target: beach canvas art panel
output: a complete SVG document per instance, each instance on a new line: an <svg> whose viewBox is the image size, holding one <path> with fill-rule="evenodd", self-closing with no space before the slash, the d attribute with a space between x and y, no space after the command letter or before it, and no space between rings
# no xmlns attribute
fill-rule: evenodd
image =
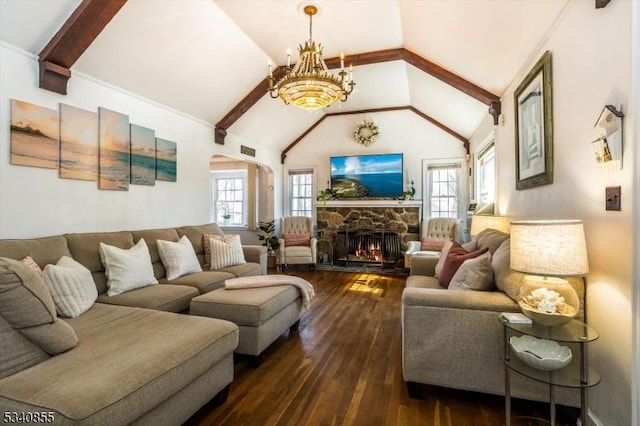
<svg viewBox="0 0 640 426"><path fill-rule="evenodd" d="M130 173L130 147L129 116L100 107L99 110L99 166L98 185L99 189L114 190L120 190L125 191L129 189Z"/></svg>
<svg viewBox="0 0 640 426"><path fill-rule="evenodd" d="M156 153L155 130L132 124L130 126L131 150L131 169L130 184L143 185L151 186L155 185L156 167Z"/></svg>
<svg viewBox="0 0 640 426"><path fill-rule="evenodd" d="M60 104L60 162L59 177L64 178L93 181L97 181L98 161L98 117L96 113L64 104Z"/></svg>
<svg viewBox="0 0 640 426"><path fill-rule="evenodd" d="M10 137L11 144L10 151L10 164L53 169L58 168L58 136L59 132L58 111L19 100L11 99L11 108Z"/></svg>
<svg viewBox="0 0 640 426"><path fill-rule="evenodd" d="M177 182L177 143L156 137L156 179L162 181Z"/></svg>

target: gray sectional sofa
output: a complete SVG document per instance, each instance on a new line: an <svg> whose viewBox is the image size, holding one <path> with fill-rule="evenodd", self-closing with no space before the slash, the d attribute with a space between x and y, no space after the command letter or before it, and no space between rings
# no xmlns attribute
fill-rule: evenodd
<svg viewBox="0 0 640 426"><path fill-rule="evenodd" d="M482 232L467 247L474 250L487 247L492 255L491 263L496 287L492 291L448 290L439 285L438 279L433 276L435 263L431 258L413 257L410 273L402 297L402 339L403 375L412 396L419 396L419 384L425 384L500 395L504 395L504 365L501 359L504 350L503 341L503 327L497 316L502 312L521 312L515 300L524 275L510 269L509 254L510 243L509 235L496 230L489 229ZM531 400L548 401L549 393L548 386L516 374L511 374L511 396ZM556 393L557 403L579 407L579 392L561 387ZM582 279L569 279L582 302L578 318L584 318L584 288Z"/></svg>
<svg viewBox="0 0 640 426"><path fill-rule="evenodd" d="M203 234L223 234L216 224L136 231L71 234L34 239L0 241L0 337L3 347L0 356L0 411L18 419L26 413L39 413L57 424L111 425L128 424L173 425L182 423L212 398L224 399L233 377L233 353L238 344L238 326L228 321L178 314L187 311L192 297L224 286L226 278L264 274L266 270L266 250L259 246L243 246L247 263L215 271L207 270L167 281L156 243L158 239L174 241L186 235L192 244L200 263L204 265ZM61 256L70 256L90 270L99 293L98 300L89 310L75 318L61 320L56 317L55 308L40 276L16 260L31 256L41 268L56 263ZM107 281L99 252L99 242L123 248L131 247L143 237L148 245L155 276L160 283L114 296L107 296Z"/></svg>

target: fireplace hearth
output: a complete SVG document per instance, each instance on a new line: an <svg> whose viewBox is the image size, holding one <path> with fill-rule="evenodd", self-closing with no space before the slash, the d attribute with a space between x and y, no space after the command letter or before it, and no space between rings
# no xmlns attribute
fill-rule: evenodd
<svg viewBox="0 0 640 426"><path fill-rule="evenodd" d="M401 203L390 201L339 201L317 206L318 263L342 266L367 267L390 266L402 258L406 247L406 241L418 239L420 212L420 202Z"/></svg>

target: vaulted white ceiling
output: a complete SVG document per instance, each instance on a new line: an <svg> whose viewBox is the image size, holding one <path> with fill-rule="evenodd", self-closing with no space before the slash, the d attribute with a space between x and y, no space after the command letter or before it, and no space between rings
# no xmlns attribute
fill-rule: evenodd
<svg viewBox="0 0 640 426"><path fill-rule="evenodd" d="M308 19L300 9L306 2L282 0L129 0L71 69L122 88L213 124L219 121L265 78L269 61L276 65L284 65L287 50L291 50L293 61L297 60L297 46L308 38ZM358 0L332 1L315 1L321 10L313 22L313 38L324 45L327 58L403 47L500 97L522 68L566 5L569 0ZM265 95L227 131L282 150L328 111L348 111L410 105L468 139L488 114L488 106L401 60L368 65L354 64L355 91L344 104L331 106L326 112L307 113ZM77 7L79 0L0 0L0 39L37 55Z"/></svg>

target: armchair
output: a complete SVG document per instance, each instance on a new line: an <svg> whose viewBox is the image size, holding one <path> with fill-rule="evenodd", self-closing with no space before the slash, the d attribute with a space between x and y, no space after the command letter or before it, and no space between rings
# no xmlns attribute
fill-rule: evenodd
<svg viewBox="0 0 640 426"><path fill-rule="evenodd" d="M454 218L439 217L427 220L423 219L421 223L421 228L420 241L407 241L408 246L405 255L405 267L410 269L412 256L418 256L433 257L435 261L434 266L439 257L441 249L441 245L440 241L450 240L454 241L457 239L458 225L458 219Z"/></svg>
<svg viewBox="0 0 640 426"><path fill-rule="evenodd" d="M281 266L284 271L288 265L301 264L307 264L315 266L317 257L317 239L312 236L313 228L311 218L302 216L295 216L293 217L283 217L281 220L281 230L282 236L279 240L281 257Z"/></svg>

